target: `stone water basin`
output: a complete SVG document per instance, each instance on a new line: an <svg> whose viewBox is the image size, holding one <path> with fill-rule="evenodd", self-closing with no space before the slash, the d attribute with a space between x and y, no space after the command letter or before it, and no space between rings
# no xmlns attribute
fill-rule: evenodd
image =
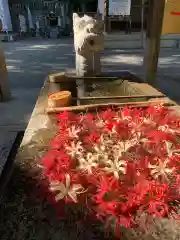
<svg viewBox="0 0 180 240"><path fill-rule="evenodd" d="M162 93L157 90L149 85L143 82L141 79L129 72L124 72L122 71L118 73L105 73L101 76L97 77L92 77L78 78L75 74L71 73L66 73L66 79L55 84L57 89L62 91L67 90L72 93L72 101L71 106L81 105L94 104L115 103L138 102L142 102L147 101L151 99L165 97Z"/></svg>

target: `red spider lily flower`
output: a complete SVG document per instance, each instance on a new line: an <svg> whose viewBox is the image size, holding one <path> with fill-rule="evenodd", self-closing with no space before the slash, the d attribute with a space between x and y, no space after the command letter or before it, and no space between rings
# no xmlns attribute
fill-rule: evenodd
<svg viewBox="0 0 180 240"><path fill-rule="evenodd" d="M149 206L148 211L149 215L154 215L158 217L167 217L169 212L169 210L168 205L162 202L154 201L153 201L149 203Z"/></svg>
<svg viewBox="0 0 180 240"><path fill-rule="evenodd" d="M119 121L118 123L116 122L113 127L112 130L113 131L115 131L119 136L119 138L123 140L130 139L132 133L132 129L130 126L129 128L128 121L124 120L126 121Z"/></svg>
<svg viewBox="0 0 180 240"><path fill-rule="evenodd" d="M81 124L83 128L87 129L91 129L92 127L92 130L95 129L94 118L96 117L91 114L86 114L88 115L82 115L80 118L79 124Z"/></svg>
<svg viewBox="0 0 180 240"><path fill-rule="evenodd" d="M60 128L61 129L67 126L67 125L71 125L73 123L75 124L77 119L76 115L71 112L62 112L64 113L57 114L57 118L58 124Z"/></svg>
<svg viewBox="0 0 180 240"><path fill-rule="evenodd" d="M59 155L59 151L57 150L51 150L49 151L48 151L46 155L42 158L42 161L41 161L43 165L49 169L53 167L55 163L57 157L58 159Z"/></svg>
<svg viewBox="0 0 180 240"><path fill-rule="evenodd" d="M171 196L170 194L171 198L173 196L173 199L177 200L177 203L178 201L180 205L180 175L179 173L176 177L176 180L174 185L172 186L171 191L173 191L173 195L171 192Z"/></svg>
<svg viewBox="0 0 180 240"><path fill-rule="evenodd" d="M95 197L96 201L98 202L105 201L106 195L108 193L112 192L117 191L117 190L119 187L119 183L115 178L104 175L102 175L98 177L96 181L97 181L97 193Z"/></svg>
<svg viewBox="0 0 180 240"><path fill-rule="evenodd" d="M113 120L111 121L106 123L105 126L105 130L112 132L113 127L117 124L117 122Z"/></svg>
<svg viewBox="0 0 180 240"><path fill-rule="evenodd" d="M128 201L130 205L135 206L139 206L139 204L144 203L144 200L148 193L149 189L149 183L146 179L145 181L137 183L135 186L130 189L129 190L128 197Z"/></svg>
<svg viewBox="0 0 180 240"><path fill-rule="evenodd" d="M106 110L100 113L100 116L98 113L98 115L102 120L110 122L115 116L116 114L116 112L111 109L107 109L109 110Z"/></svg>
<svg viewBox="0 0 180 240"><path fill-rule="evenodd" d="M160 200L158 201L164 200L166 199L169 193L169 188L168 184L162 184L159 182L155 181L151 181L149 185L150 188L149 191L148 199L154 199L154 197L157 201Z"/></svg>
<svg viewBox="0 0 180 240"><path fill-rule="evenodd" d="M175 135L174 137L172 134L159 130L154 130L150 132L147 137L148 139L158 145L160 143L163 141L169 141L175 143L176 141Z"/></svg>
<svg viewBox="0 0 180 240"><path fill-rule="evenodd" d="M59 120L61 122L66 121L67 122L71 121L75 119L75 115L71 112L62 112L64 113L57 114L57 120Z"/></svg>
<svg viewBox="0 0 180 240"><path fill-rule="evenodd" d="M150 107L146 109L145 114L151 116L151 118L155 120L156 121L161 119L162 120L165 116L169 114L171 110L163 106L159 105L160 106L150 106Z"/></svg>
<svg viewBox="0 0 180 240"><path fill-rule="evenodd" d="M180 174L178 174L176 178L176 183L180 188Z"/></svg>
<svg viewBox="0 0 180 240"><path fill-rule="evenodd" d="M129 107L124 107L121 112L121 116L123 116L123 118L129 119L127 118L132 118L133 113L132 115L132 109L128 108Z"/></svg>
<svg viewBox="0 0 180 240"><path fill-rule="evenodd" d="M59 134L50 142L50 146L54 149L58 149L57 150L62 148L66 144L69 142L69 138L67 133L65 132L62 133L64 134Z"/></svg>
<svg viewBox="0 0 180 240"><path fill-rule="evenodd" d="M97 132L93 132L88 135L84 137L84 143L88 145L86 146L93 146L91 145L95 144L99 143L100 138L100 134L97 133Z"/></svg>
<svg viewBox="0 0 180 240"><path fill-rule="evenodd" d="M143 182L148 179L150 174L149 175L148 163L147 159L143 159L138 162L130 162L127 164L126 171L126 175L124 176L124 180L127 186L133 186L140 182Z"/></svg>
<svg viewBox="0 0 180 240"><path fill-rule="evenodd" d="M70 170L74 163L73 162L70 158L66 153L60 152L57 150L51 150L43 157L42 162L42 163L45 167L45 171L46 175L50 177L52 179L62 179L62 178L66 172L67 172Z"/></svg>

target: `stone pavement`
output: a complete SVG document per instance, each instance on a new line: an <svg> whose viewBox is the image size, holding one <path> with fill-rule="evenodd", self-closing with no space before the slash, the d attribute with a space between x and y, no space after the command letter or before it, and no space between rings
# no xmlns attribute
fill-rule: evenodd
<svg viewBox="0 0 180 240"><path fill-rule="evenodd" d="M27 124L40 90L48 73L56 71L63 71L67 69L74 69L74 56L73 43L72 39L65 38L58 40L45 40L40 39L26 40L10 43L2 43L5 52L9 75L9 79L13 97L11 101L4 103L0 103L0 128L6 129L11 131L14 130L24 129ZM180 50L176 49L163 49L160 57L158 73L158 87L165 93L172 98L180 101L180 67L179 69L180 61ZM143 50L130 50L116 49L114 50L106 50L102 55L103 69L106 71L129 70L139 75L142 73L142 68Z"/></svg>
<svg viewBox="0 0 180 240"><path fill-rule="evenodd" d="M146 36L146 32L133 32L130 34L124 34L124 32L114 32L105 36L105 47L108 49L115 49L119 48L128 49L139 49L145 46ZM161 48L180 48L180 34L166 34L161 36Z"/></svg>

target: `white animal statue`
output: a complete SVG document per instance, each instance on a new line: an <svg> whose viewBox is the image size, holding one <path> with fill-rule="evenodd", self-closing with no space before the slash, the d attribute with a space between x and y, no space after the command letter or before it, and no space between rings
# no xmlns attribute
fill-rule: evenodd
<svg viewBox="0 0 180 240"><path fill-rule="evenodd" d="M104 47L103 23L100 19L91 17L87 15L82 16L81 18L77 13L73 13L73 20L74 40L74 44L76 55L76 72L77 76L97 76L101 74L101 69L100 54Z"/></svg>

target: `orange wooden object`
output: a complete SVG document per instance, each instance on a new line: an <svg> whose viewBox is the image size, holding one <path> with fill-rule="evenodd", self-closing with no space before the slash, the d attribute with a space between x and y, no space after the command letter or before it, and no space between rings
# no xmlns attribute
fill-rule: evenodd
<svg viewBox="0 0 180 240"><path fill-rule="evenodd" d="M48 96L48 107L65 107L69 106L72 97L71 96L71 92L67 91L61 91L53 93Z"/></svg>

